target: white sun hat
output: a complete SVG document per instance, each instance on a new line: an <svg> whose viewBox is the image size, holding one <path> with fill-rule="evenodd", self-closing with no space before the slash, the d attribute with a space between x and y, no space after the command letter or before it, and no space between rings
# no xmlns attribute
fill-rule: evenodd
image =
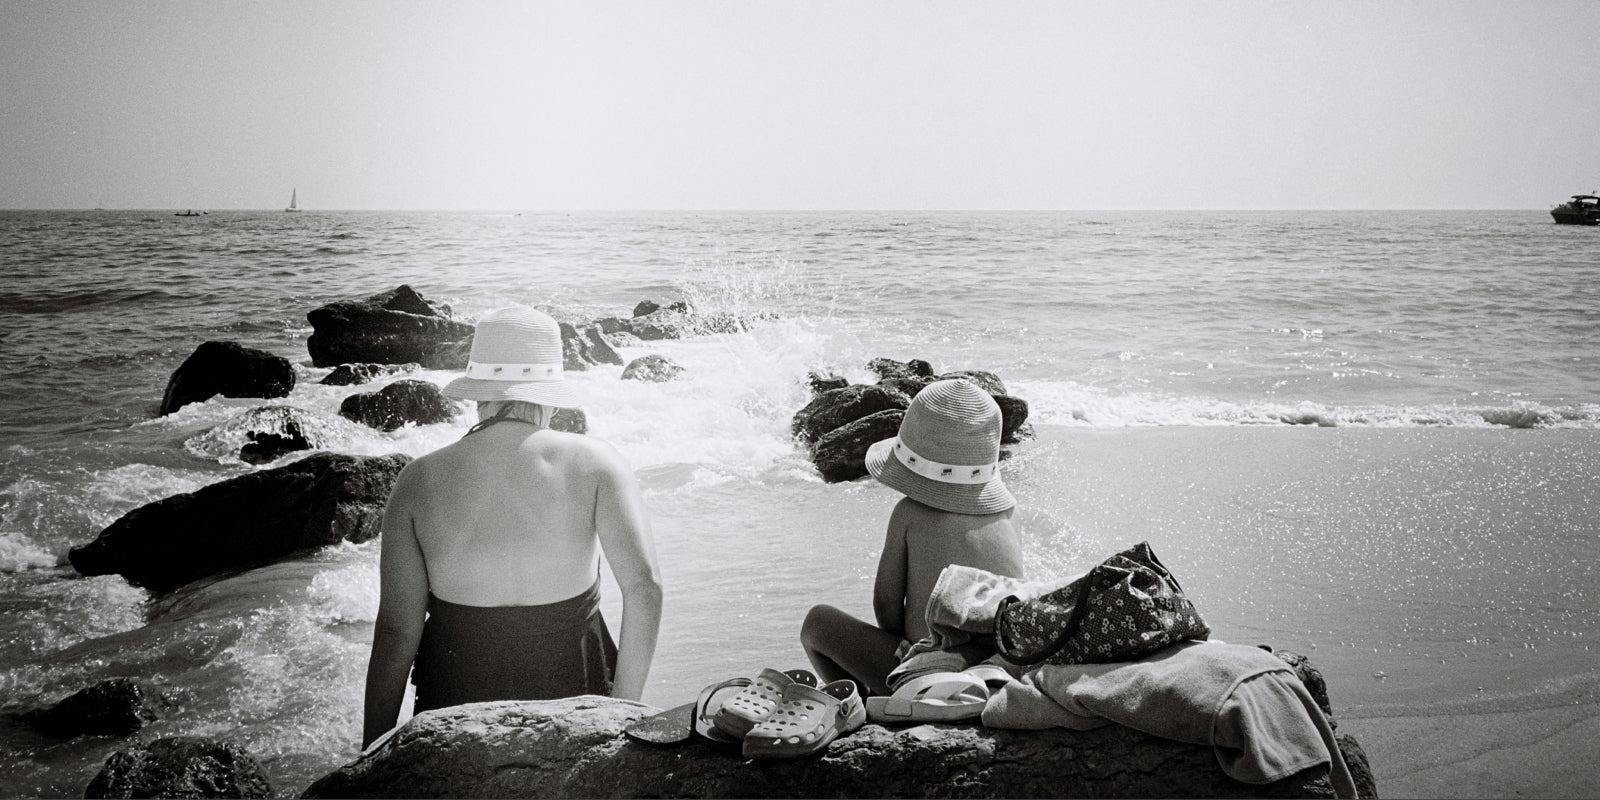
<svg viewBox="0 0 1600 800"><path fill-rule="evenodd" d="M450 398L479 401L524 401L552 407L577 408L579 402L564 379L562 339L559 324L549 315L529 307L511 307L492 312L478 321L474 334L466 374L443 387L443 393Z"/></svg>
<svg viewBox="0 0 1600 800"><path fill-rule="evenodd" d="M902 420L898 436L871 445L865 459L867 469L879 481L930 507L957 513L980 515L1000 512L1015 506L1015 499L1000 477L998 461L1002 422L1000 408L988 393L963 378L932 382L914 397Z"/></svg>

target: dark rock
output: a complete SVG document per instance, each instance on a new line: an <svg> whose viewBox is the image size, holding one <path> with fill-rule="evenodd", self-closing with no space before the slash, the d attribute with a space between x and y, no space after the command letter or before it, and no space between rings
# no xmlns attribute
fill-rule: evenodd
<svg viewBox="0 0 1600 800"><path fill-rule="evenodd" d="M586 413L581 409L573 408L558 408L552 416L549 427L553 430L586 435L587 429Z"/></svg>
<svg viewBox="0 0 1600 800"><path fill-rule="evenodd" d="M411 371L419 365L412 364L394 365L390 364L341 364L321 380L319 384L341 386L362 384L403 371Z"/></svg>
<svg viewBox="0 0 1600 800"><path fill-rule="evenodd" d="M650 300L642 300L633 309L632 316L637 317L646 316L660 309L660 305Z"/></svg>
<svg viewBox="0 0 1600 800"><path fill-rule="evenodd" d="M594 365L603 364L622 365L623 360L608 340L600 324L594 323L578 327L566 322L559 323L562 339L564 368L571 371L583 371Z"/></svg>
<svg viewBox="0 0 1600 800"><path fill-rule="evenodd" d="M934 374L931 364L925 360L916 359L900 362L885 358L875 358L866 365L881 378L889 378L907 377L920 378L932 378Z"/></svg>
<svg viewBox="0 0 1600 800"><path fill-rule="evenodd" d="M635 380L647 382L664 382L672 380L683 371L682 367L667 357L655 354L650 354L635 359L626 366L620 377L625 380Z"/></svg>
<svg viewBox="0 0 1600 800"><path fill-rule="evenodd" d="M25 715L25 719L40 730L54 736L68 739L83 735L100 736L119 736L129 734L160 718L179 705L177 693L167 690L147 679L122 677L103 681L68 696L50 708Z"/></svg>
<svg viewBox="0 0 1600 800"><path fill-rule="evenodd" d="M697 331L688 313L669 307L658 309L647 314L627 319L610 317L594 321L606 335L625 333L646 341L682 338Z"/></svg>
<svg viewBox="0 0 1600 800"><path fill-rule="evenodd" d="M934 378L904 376L884 378L879 381L878 385L897 390L903 393L908 397L913 398L923 389L934 382Z"/></svg>
<svg viewBox="0 0 1600 800"><path fill-rule="evenodd" d="M861 385L857 384L826 392L816 397L805 407L796 413L791 423L791 432L804 443L812 445L829 432L847 423L884 410L903 410L909 406L911 397L896 389L880 385Z"/></svg>
<svg viewBox="0 0 1600 800"><path fill-rule="evenodd" d="M85 798L265 798L273 796L272 788L258 761L242 747L234 743L199 737L184 736L159 739L113 753L85 790Z"/></svg>
<svg viewBox="0 0 1600 800"><path fill-rule="evenodd" d="M960 379L969 380L991 395L1006 395L1007 393L1005 385L998 376L991 372L979 370L959 370L937 376L933 380Z"/></svg>
<svg viewBox="0 0 1600 800"><path fill-rule="evenodd" d="M190 403L202 402L219 394L226 397L274 398L288 396L295 384L294 369L287 359L265 351L244 347L234 342L209 341L200 345L171 375L159 410L161 415L169 414Z"/></svg>
<svg viewBox="0 0 1600 800"><path fill-rule="evenodd" d="M828 391L845 388L850 385L848 379L837 375L821 375L812 371L808 376L808 381L813 398Z"/></svg>
<svg viewBox="0 0 1600 800"><path fill-rule="evenodd" d="M389 384L376 392L354 394L345 398L339 409L340 416L383 431L393 431L408 423L431 424L451 421L459 411L456 403L445 396L437 385L427 381L408 379L402 379Z"/></svg>
<svg viewBox="0 0 1600 800"><path fill-rule="evenodd" d="M296 427L284 434L267 433L252 431L246 434L251 441L240 448L240 458L247 463L259 465L269 463L289 453L312 449L311 445L302 432Z"/></svg>
<svg viewBox="0 0 1600 800"><path fill-rule="evenodd" d="M867 451L874 443L897 435L905 411L898 409L890 409L877 412L844 424L823 435L813 448L812 459L824 481L829 483L853 480L868 474L864 459Z"/></svg>
<svg viewBox="0 0 1600 800"><path fill-rule="evenodd" d="M614 346L600 327L591 323L578 329L579 334L583 336L588 345L587 352L590 358L596 363L600 364L623 365L625 360L616 351Z"/></svg>
<svg viewBox="0 0 1600 800"><path fill-rule="evenodd" d="M668 747L629 741L621 732L629 722L657 710L628 700L589 696L553 701L483 703L444 709L414 717L374 750L310 785L302 797L543 797L767 798L930 797L1333 797L1325 769L1313 769L1267 785L1245 784L1223 774L1214 748L1157 738L1124 726L1109 725L1089 731L992 729L973 724L926 724L896 729L872 724L834 741L816 757L748 761L732 749L698 740Z"/></svg>
<svg viewBox="0 0 1600 800"><path fill-rule="evenodd" d="M207 576L246 569L341 541L362 542L379 535L383 506L397 474L411 458L398 454L376 458L320 452L282 466L242 475L187 493L165 498L131 511L103 530L93 542L71 549L68 556L74 569L85 575L120 574L132 584L163 593Z"/></svg>
<svg viewBox="0 0 1600 800"><path fill-rule="evenodd" d="M358 301L342 301L323 306L308 313L307 317L314 330L306 343L314 366L325 367L348 363L403 364L414 362L428 369L465 369L474 326L450 319L445 312L429 303L406 284L396 289Z"/></svg>
<svg viewBox="0 0 1600 800"><path fill-rule="evenodd" d="M694 332L694 326L686 313L668 308L664 308L643 316L632 318L629 322L627 330L642 340L650 341L681 338Z"/></svg>
<svg viewBox="0 0 1600 800"><path fill-rule="evenodd" d="M1002 417L1001 440L1003 444L1014 444L1021 441L1023 435L1031 435L1031 429L1026 429L1025 425L1029 411L1029 407L1026 401L1009 395L992 395L1001 411Z"/></svg>
<svg viewBox="0 0 1600 800"><path fill-rule="evenodd" d="M245 413L229 424L242 428L245 436L249 441L240 448L239 457L248 464L266 464L289 453L321 448L329 445L330 439L325 433L321 420L301 409L290 406L264 406Z"/></svg>

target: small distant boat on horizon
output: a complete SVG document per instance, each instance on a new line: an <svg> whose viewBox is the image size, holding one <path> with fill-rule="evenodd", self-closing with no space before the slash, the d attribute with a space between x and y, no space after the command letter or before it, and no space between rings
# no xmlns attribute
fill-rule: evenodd
<svg viewBox="0 0 1600 800"><path fill-rule="evenodd" d="M1561 224L1600 225L1600 197L1592 194L1573 195L1571 201L1555 206L1550 212L1555 222Z"/></svg>
<svg viewBox="0 0 1600 800"><path fill-rule="evenodd" d="M175 213L175 216L184 217L192 217L201 216L209 213L205 211L195 211L191 209L186 209L186 210Z"/></svg>
<svg viewBox="0 0 1600 800"><path fill-rule="evenodd" d="M284 209L287 212L299 213L303 210L298 207L297 200L297 187L291 191L291 200L289 206Z"/></svg>

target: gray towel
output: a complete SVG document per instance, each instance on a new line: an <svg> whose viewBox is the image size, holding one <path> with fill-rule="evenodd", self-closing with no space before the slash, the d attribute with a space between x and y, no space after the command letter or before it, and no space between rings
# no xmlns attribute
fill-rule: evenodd
<svg viewBox="0 0 1600 800"><path fill-rule="evenodd" d="M1082 730L1113 722L1165 738L1214 747L1223 772L1238 780L1255 784L1268 783L1319 765L1327 765L1337 797L1354 797L1354 785L1332 735L1331 725L1294 673L1282 660L1259 648L1211 642L1187 642L1162 649L1138 661L1108 664L1039 666L1000 690L986 705L981 720L990 727L1033 729L1058 726Z"/></svg>

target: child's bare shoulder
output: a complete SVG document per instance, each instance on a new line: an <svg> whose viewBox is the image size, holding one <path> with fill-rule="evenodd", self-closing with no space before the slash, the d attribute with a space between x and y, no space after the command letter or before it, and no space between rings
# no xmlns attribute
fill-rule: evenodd
<svg viewBox="0 0 1600 800"><path fill-rule="evenodd" d="M942 532L965 533L983 529L1011 530L1011 508L992 514L980 515L964 514L937 509L907 497L900 500L890 518L902 526L910 533L924 532L932 534Z"/></svg>

